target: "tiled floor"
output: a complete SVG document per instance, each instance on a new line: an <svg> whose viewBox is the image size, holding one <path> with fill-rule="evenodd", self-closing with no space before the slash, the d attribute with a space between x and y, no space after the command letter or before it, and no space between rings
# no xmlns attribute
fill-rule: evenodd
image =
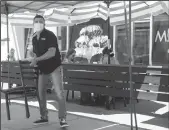
<svg viewBox="0 0 169 130"><path fill-rule="evenodd" d="M116 105L116 109L107 110L103 107L89 106L83 106L78 104L79 102L75 100L78 99L79 95L78 93L75 93L75 98L73 101L70 94L70 99L67 103L67 107L68 113L67 120L70 126L67 130L130 130L130 121L129 104L125 108L122 101L117 101ZM13 120L8 121L6 116L6 112L5 101L2 94L1 105L1 118L2 130L59 130L59 124L57 118L58 113L57 112L58 105L54 101L55 94L48 94L48 101L47 105L49 110L49 120L50 120L48 125L38 126L34 126L32 122L38 118L39 116L38 104L36 100L29 101L30 111L31 117L28 119L25 118L25 111L24 104L23 100L15 100L11 101L12 105L10 106L11 114L11 119ZM169 109L169 103L156 102L152 101L140 101L136 105L137 115L137 119L138 125L141 130L145 129L152 130L168 130L169 126L168 115ZM155 116L159 114L161 116ZM156 113L156 115L153 114Z"/></svg>
<svg viewBox="0 0 169 130"><path fill-rule="evenodd" d="M24 106L22 105L13 104L10 106L11 114L11 119L12 120L8 121L6 115L6 111L5 104L1 104L1 112L2 126L2 130L59 130L60 128L59 123L57 119L57 112L51 111L49 113L49 124L38 126L34 126L32 122L39 117L39 113L38 109L34 107L30 107L30 110L31 116L29 119L25 118L25 113ZM69 124L68 130L111 130L130 130L130 127L128 126L120 125L116 123L112 123L95 119L93 119L85 117L69 114L68 113L67 120ZM139 130L144 130L142 129L141 129Z"/></svg>

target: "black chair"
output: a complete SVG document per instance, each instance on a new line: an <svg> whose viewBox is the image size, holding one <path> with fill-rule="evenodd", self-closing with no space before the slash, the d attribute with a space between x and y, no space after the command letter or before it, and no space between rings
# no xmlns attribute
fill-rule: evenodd
<svg viewBox="0 0 169 130"><path fill-rule="evenodd" d="M30 116L28 104L28 97L39 97L38 94L38 86L37 88L38 80L38 73L36 69L37 68L32 67L29 65L30 63L26 61L21 61L17 62L1 62L1 82L11 84L17 84L17 86L15 87L8 87L8 89L2 89L1 87L1 92L5 94L6 105L7 113L7 117L9 121L11 119L10 114L9 101L12 99L20 98L24 97L26 114L26 117L29 118ZM10 97L13 95L15 95L15 97ZM9 69L8 67L9 65ZM21 85L18 85L19 84ZM38 99L39 101L39 98Z"/></svg>

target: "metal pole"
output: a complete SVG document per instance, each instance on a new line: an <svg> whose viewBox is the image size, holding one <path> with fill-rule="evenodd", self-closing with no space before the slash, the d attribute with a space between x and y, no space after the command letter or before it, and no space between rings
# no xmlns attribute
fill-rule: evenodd
<svg viewBox="0 0 169 130"><path fill-rule="evenodd" d="M9 54L9 28L8 24L9 26L8 15L8 8L6 3L5 5L6 9L6 13L7 25L7 50L8 56ZM8 62L9 60L9 56L8 57Z"/></svg>
<svg viewBox="0 0 169 130"><path fill-rule="evenodd" d="M124 14L124 17L125 17L125 27L126 29L125 30L126 30L126 40L127 42L126 42L129 47L130 48L130 45L129 45L130 42L129 42L129 37L130 35L128 35L128 26L127 26L127 11L126 11L126 4L125 1L122 2L124 3L124 12L125 14ZM132 107L134 107L132 106L132 101L131 101L131 94L130 94L130 118L131 118L131 130L133 130L133 116L132 115L133 115L133 110ZM127 49L128 50L128 55L130 52L129 51L130 49ZM129 67L129 72L130 72L130 67ZM130 90L131 90L131 85L130 85ZM130 84L131 84L131 81ZM130 61L129 62L130 62ZM129 63L130 64L130 63ZM130 79L131 80L131 79Z"/></svg>
<svg viewBox="0 0 169 130"><path fill-rule="evenodd" d="M128 44L130 49L128 50L130 50L129 53L129 68L130 82L130 95L131 109L131 117L132 119L133 112L133 92L132 77L132 69L131 64L133 59L132 58L131 53L132 55L131 50L132 50L131 45L131 1L129 1L129 44ZM131 126L131 130L133 130L133 126ZM132 121L134 120L130 120Z"/></svg>
<svg viewBox="0 0 169 130"><path fill-rule="evenodd" d="M131 46L130 44L131 51L130 49L131 55L131 59L133 59L131 62L131 65L135 64L134 63L133 52L134 36L135 36L134 26L134 22L131 22L131 29L130 27L131 31L131 44L130 42ZM135 122L136 130L138 130L137 124L137 120L136 111L135 102L133 102L133 109L134 116ZM133 99L131 100L133 101ZM131 72L132 74L132 71ZM133 91L134 91L134 90L133 89Z"/></svg>
<svg viewBox="0 0 169 130"><path fill-rule="evenodd" d="M153 40L153 16L151 13L150 20L150 31L149 44L149 65L152 66L152 54Z"/></svg>
<svg viewBox="0 0 169 130"><path fill-rule="evenodd" d="M7 52L8 66L8 88L10 88L10 84L9 73L10 68L9 59L9 28L8 24L9 26L8 15L8 7L6 2L5 5L6 13L7 27Z"/></svg>
<svg viewBox="0 0 169 130"><path fill-rule="evenodd" d="M110 42L110 15L109 8L111 1L112 0L106 0L105 3L107 4L108 12L108 17L107 22L108 26L107 24L108 30L108 48L111 49L109 48ZM108 64L110 64L110 56L108 56Z"/></svg>
<svg viewBox="0 0 169 130"><path fill-rule="evenodd" d="M131 11L129 10L129 33L128 35L127 17L126 4L124 0L124 7L125 19L126 37L127 44L129 47L127 48L130 48L126 50L128 50L129 58L129 67L130 81L130 110L131 124L131 130L133 130L133 115L132 117L133 113L132 96L132 90L131 92L132 88L132 85L131 80L132 82L131 76L132 78L131 74L132 70L131 69L131 50L130 52L131 48L130 46L131 38ZM129 3L129 9L130 7L131 6Z"/></svg>
<svg viewBox="0 0 169 130"><path fill-rule="evenodd" d="M66 47L66 51L70 50L69 49L69 44L70 46L69 39L70 27L71 26L67 26L67 34Z"/></svg>
<svg viewBox="0 0 169 130"><path fill-rule="evenodd" d="M116 26L115 24L113 27L113 51L115 55L115 56L117 59L116 54L116 43L117 33L116 29L117 31Z"/></svg>
<svg viewBox="0 0 169 130"><path fill-rule="evenodd" d="M136 130L138 130L137 124L136 113L135 106L135 102L133 105L133 91L132 76L132 63L133 59L132 54L133 49L132 48L133 46L131 44L131 36L132 38L131 31L131 1L129 1L129 41L130 51L129 66L130 80L130 91L131 105L131 117L134 109L135 122L136 126ZM133 130L132 126L131 125L131 130Z"/></svg>

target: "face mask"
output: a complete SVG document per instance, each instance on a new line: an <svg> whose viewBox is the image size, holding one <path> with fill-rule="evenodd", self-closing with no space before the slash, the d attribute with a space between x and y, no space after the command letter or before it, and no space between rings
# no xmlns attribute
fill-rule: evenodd
<svg viewBox="0 0 169 130"><path fill-rule="evenodd" d="M38 32L42 30L43 30L44 26L44 24L39 23L35 23L34 26L34 32Z"/></svg>

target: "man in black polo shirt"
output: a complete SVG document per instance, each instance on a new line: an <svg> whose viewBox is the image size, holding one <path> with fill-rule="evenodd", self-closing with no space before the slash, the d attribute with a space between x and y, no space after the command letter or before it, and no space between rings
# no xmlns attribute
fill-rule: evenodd
<svg viewBox="0 0 169 130"><path fill-rule="evenodd" d="M32 40L32 44L33 46L32 50L34 54L34 57L28 60L32 63L29 65L33 66L37 65L39 70L38 88L39 92L40 102L39 101L40 106L40 110L41 118L33 123L37 124L41 124L49 122L48 121L48 112L46 106L46 87L45 85L47 81L49 76L51 76L54 87L55 85L55 90L57 97L57 98L59 105L59 112L58 117L59 115L60 123L61 127L65 127L69 125L66 122L66 110L64 92L62 82L61 67L60 69L61 63L61 56L59 51L57 42L57 38L54 34L54 33L46 29L45 28L45 19L40 15L36 15L34 18L34 32Z"/></svg>

